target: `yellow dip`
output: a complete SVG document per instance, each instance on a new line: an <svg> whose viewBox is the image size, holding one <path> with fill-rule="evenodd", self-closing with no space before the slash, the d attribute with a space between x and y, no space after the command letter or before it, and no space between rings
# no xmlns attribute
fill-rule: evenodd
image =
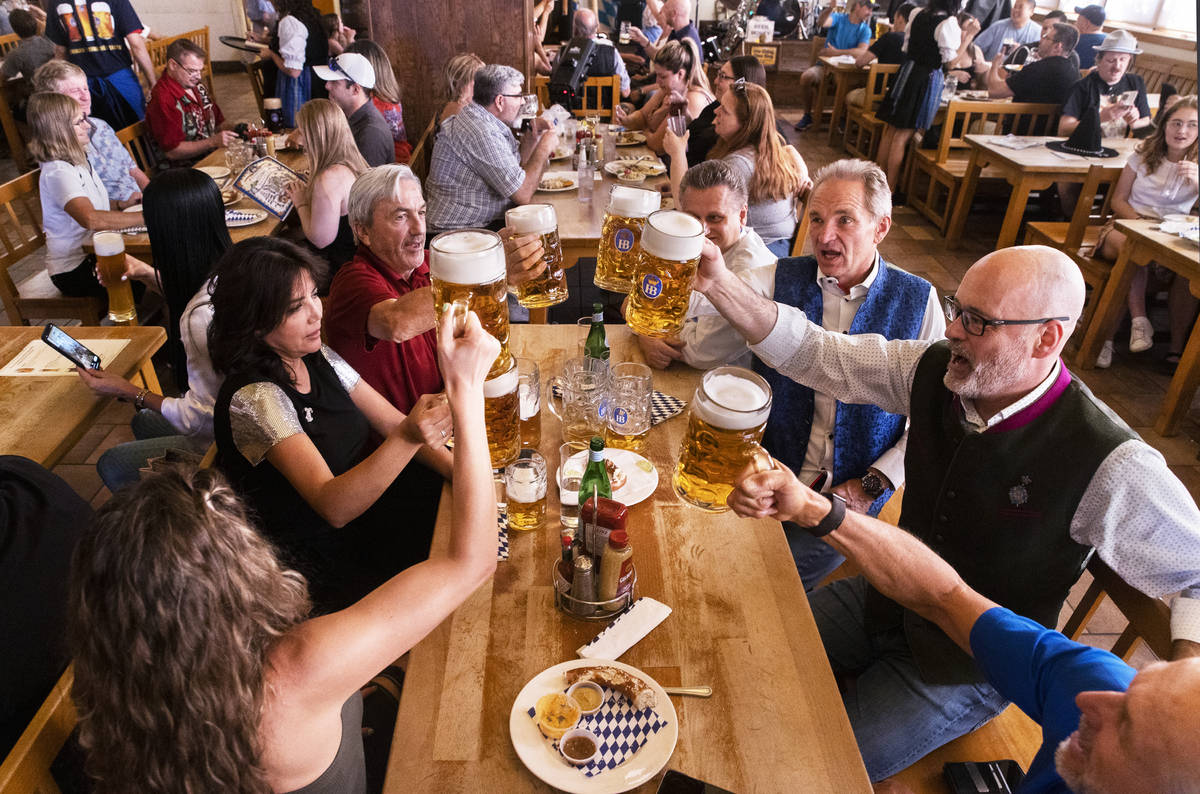
<svg viewBox="0 0 1200 794"><path fill-rule="evenodd" d="M586 712L591 712L600 706L601 702L601 695L597 690L591 687L580 686L571 692L571 696L578 705L581 711Z"/></svg>

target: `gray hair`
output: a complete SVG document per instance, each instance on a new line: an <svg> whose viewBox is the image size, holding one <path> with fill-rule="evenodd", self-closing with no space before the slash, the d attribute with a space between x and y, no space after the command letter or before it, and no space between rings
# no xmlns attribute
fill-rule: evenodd
<svg viewBox="0 0 1200 794"><path fill-rule="evenodd" d="M740 204L746 204L748 200L748 189L745 181L728 164L721 160L707 160L689 168L686 172L680 184L680 201L688 189L703 190L719 187L726 187Z"/></svg>
<svg viewBox="0 0 1200 794"><path fill-rule="evenodd" d="M866 208L876 221L884 217L890 217L892 213L891 193L886 176L880 167L873 162L859 159L843 159L832 162L817 171L810 195L814 194L824 182L833 180L856 181L862 186Z"/></svg>
<svg viewBox="0 0 1200 794"><path fill-rule="evenodd" d="M507 87L514 86L520 87L524 81L522 73L510 66L499 64L486 64L475 73L473 97L474 102L485 107L490 106L498 96L506 92Z"/></svg>
<svg viewBox="0 0 1200 794"><path fill-rule="evenodd" d="M421 181L408 166L400 164L388 164L369 169L356 178L349 193L347 217L352 229L357 233L357 228L370 228L375 207L380 201L389 200L400 201L400 183L407 180L415 183L420 191Z"/></svg>

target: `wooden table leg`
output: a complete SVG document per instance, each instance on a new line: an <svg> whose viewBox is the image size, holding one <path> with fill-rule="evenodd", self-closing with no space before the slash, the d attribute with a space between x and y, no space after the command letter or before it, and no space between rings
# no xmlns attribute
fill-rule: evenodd
<svg viewBox="0 0 1200 794"><path fill-rule="evenodd" d="M818 82L815 109L815 113L813 117L814 122L812 128L814 132L818 131L823 121L823 113L825 104L826 92L826 83L829 78L829 68L822 66L822 75Z"/></svg>
<svg viewBox="0 0 1200 794"><path fill-rule="evenodd" d="M960 189L956 204L946 234L947 247L951 249L957 248L961 237L966 218L969 213L982 169L986 164L984 155L981 149L973 146L964 182Z"/></svg>
<svg viewBox="0 0 1200 794"><path fill-rule="evenodd" d="M1126 304L1130 284L1137 266L1133 255L1138 246L1130 240L1122 249L1107 281L1100 299L1087 328L1080 348L1075 358L1074 365L1076 369L1087 370L1094 368L1097 357L1104 342L1111 338L1118 319Z"/></svg>
<svg viewBox="0 0 1200 794"><path fill-rule="evenodd" d="M1187 413L1197 388L1200 383L1200 336L1195 332L1198 325L1194 324L1183 353L1168 388L1163 406L1155 424L1155 431L1162 436L1173 436L1179 432L1179 424Z"/></svg>
<svg viewBox="0 0 1200 794"><path fill-rule="evenodd" d="M138 376L141 381L141 385L145 388L156 394L162 394L162 389L151 359L147 359L145 363L139 371Z"/></svg>
<svg viewBox="0 0 1200 794"><path fill-rule="evenodd" d="M835 87L834 105L830 121L828 142L831 147L835 145L835 137L837 133L839 119L844 110L847 91L849 83L849 75L839 72L834 75Z"/></svg>
<svg viewBox="0 0 1200 794"><path fill-rule="evenodd" d="M996 246L997 249L1010 247L1015 244L1031 190L1030 182L1023 176L1018 179L1011 193L1001 230Z"/></svg>

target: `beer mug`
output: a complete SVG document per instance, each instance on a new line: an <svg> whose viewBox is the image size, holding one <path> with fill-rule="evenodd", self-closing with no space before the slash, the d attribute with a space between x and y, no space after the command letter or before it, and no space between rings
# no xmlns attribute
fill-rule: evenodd
<svg viewBox="0 0 1200 794"><path fill-rule="evenodd" d="M121 278L126 272L125 246L122 235L115 231L102 231L93 234L92 241L97 263L97 269L107 284L108 300L108 318L114 323L127 323L136 320L136 308L130 282Z"/></svg>
<svg viewBox="0 0 1200 794"><path fill-rule="evenodd" d="M608 373L602 370L591 370L586 359L570 359L564 366L563 374L549 379L548 408L562 421L562 436L564 441L579 441L586 443L595 435L604 436L606 403L608 397L609 379Z"/></svg>
<svg viewBox="0 0 1200 794"><path fill-rule="evenodd" d="M540 234L543 247L543 259L546 264L545 271L531 280L516 286L517 301L526 308L540 308L559 304L567 299L568 291L563 264L563 254L558 232L557 219L554 207L548 204L529 204L512 207L505 212L506 225L515 235Z"/></svg>
<svg viewBox="0 0 1200 794"><path fill-rule="evenodd" d="M633 271L633 283L626 317L627 323L633 332L646 337L664 338L676 336L682 330L691 298L692 284L697 270L704 239L702 223L694 217L679 210L661 210L648 216L641 240L641 249Z"/></svg>
<svg viewBox="0 0 1200 794"><path fill-rule="evenodd" d="M606 447L625 449L641 454L644 450L651 425L652 378L650 369L647 365L631 362L624 362L612 366L609 394L606 413Z"/></svg>
<svg viewBox="0 0 1200 794"><path fill-rule="evenodd" d="M515 362L511 362L509 367L502 375L486 380L483 387L484 393L485 424L492 469L498 469L504 467L516 460L521 451L519 420L519 377Z"/></svg>
<svg viewBox="0 0 1200 794"><path fill-rule="evenodd" d="M630 293L632 273L640 248L639 244L646 217L661 207L661 194L656 191L617 185L611 188L609 204L603 222L594 281L595 285L607 290L623 293Z"/></svg>
<svg viewBox="0 0 1200 794"><path fill-rule="evenodd" d="M540 373L537 363L531 359L517 358L519 399L520 435L522 448L536 449L541 443L540 390Z"/></svg>
<svg viewBox="0 0 1200 794"><path fill-rule="evenodd" d="M736 367L720 367L707 372L695 394L690 410L688 426L673 479L675 491L686 502L711 512L721 512L728 509L726 501L738 476L750 462L765 453L760 444L770 410L772 398L770 387L764 379L749 370Z"/></svg>
<svg viewBox="0 0 1200 794"><path fill-rule="evenodd" d="M506 279L506 262L501 238L495 232L479 229L465 229L444 232L434 237L430 244L429 258L432 292L438 323L447 307L461 301L479 317L482 327L500 342L501 350L488 375L494 378L508 371L513 361L509 348L509 326Z"/></svg>
<svg viewBox="0 0 1200 794"><path fill-rule="evenodd" d="M578 526L580 517L579 498L579 490L588 459L588 443L581 441L570 441L560 445L559 456L559 466L556 478L559 491L560 507L560 522L565 528L574 529Z"/></svg>
<svg viewBox="0 0 1200 794"><path fill-rule="evenodd" d="M507 509L507 525L510 530L527 531L539 529L544 525L546 513L547 481L546 461L539 453L531 451L524 451L519 459L505 467L504 478Z"/></svg>

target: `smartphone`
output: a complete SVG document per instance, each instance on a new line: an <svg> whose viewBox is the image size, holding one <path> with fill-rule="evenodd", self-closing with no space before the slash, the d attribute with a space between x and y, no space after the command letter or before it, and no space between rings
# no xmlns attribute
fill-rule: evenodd
<svg viewBox="0 0 1200 794"><path fill-rule="evenodd" d="M86 369L98 370L101 366L101 360L99 356L55 325L49 322L44 328L42 335L43 341L77 365Z"/></svg>
<svg viewBox="0 0 1200 794"><path fill-rule="evenodd" d="M697 779L672 769L666 772L657 790L657 794L734 794L728 790Z"/></svg>

